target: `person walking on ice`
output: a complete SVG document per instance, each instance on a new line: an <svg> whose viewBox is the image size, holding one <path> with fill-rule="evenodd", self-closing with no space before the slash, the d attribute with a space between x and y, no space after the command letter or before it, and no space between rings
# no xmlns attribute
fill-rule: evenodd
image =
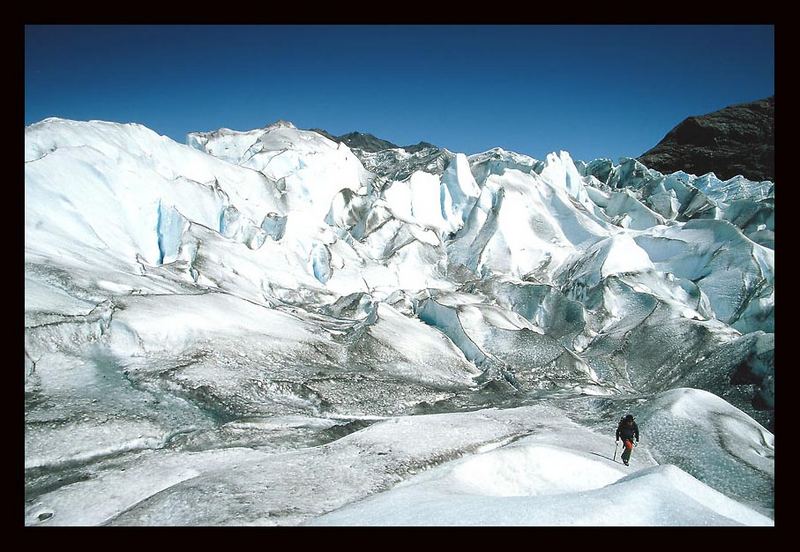
<svg viewBox="0 0 800 552"><path fill-rule="evenodd" d="M630 457L634 446L633 439L635 438L637 445L639 441L639 430L634 418L631 414L627 414L620 421L616 431L616 440L618 443L621 437L623 441L624 450L621 456L624 465L628 466Z"/></svg>

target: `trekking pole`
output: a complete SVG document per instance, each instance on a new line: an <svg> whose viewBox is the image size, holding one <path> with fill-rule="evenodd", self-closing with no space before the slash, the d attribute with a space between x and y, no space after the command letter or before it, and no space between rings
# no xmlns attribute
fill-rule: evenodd
<svg viewBox="0 0 800 552"><path fill-rule="evenodd" d="M618 441L615 441L615 450L613 460L616 461L616 455L618 447Z"/></svg>

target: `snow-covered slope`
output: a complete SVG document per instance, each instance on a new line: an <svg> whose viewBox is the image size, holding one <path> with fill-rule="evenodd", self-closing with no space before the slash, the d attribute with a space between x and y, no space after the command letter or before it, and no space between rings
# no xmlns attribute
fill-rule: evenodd
<svg viewBox="0 0 800 552"><path fill-rule="evenodd" d="M436 476L375 497L374 509L347 509L318 521L341 523L421 523L423 518L386 517L381 500L448 500L452 489L470 488L451 517L424 516L432 523L606 524L598 506L645 487L664 493L663 508L643 505L636 513L641 524L762 524L772 512L774 373L774 183L654 172L635 160L576 162L564 151L539 160L497 148L470 157L428 145L366 152L281 121L258 130L191 133L184 146L139 125L50 118L25 128L25 318L26 484L28 523L300 523L383 490L411 475L402 467L440 464L494 442L498 450L441 467ZM621 412L633 408L640 414L650 453L646 471L626 477L620 466L592 457L591 449L565 450L563 434L605 428L609 435L583 434L593 444L609 439ZM485 420L474 410L496 406L516 429L446 448L447 438L420 456L394 453L432 430L418 414L439 413L469 433ZM288 480L266 497L248 490L250 510L221 497L220 511L205 509L201 495L276 484L263 468L289 465ZM346 444L378 432L383 418L416 425L409 433L381 436L384 454ZM549 442L515 407L532 404L565 423L548 422ZM681 431L720 436L727 446L697 448ZM112 496L105 506L81 511L74 506L90 496ZM308 462L323 463L333 479L302 476ZM558 466L592 474L585 484L557 474ZM482 483L458 479L476 469L498 474ZM372 474L363 484L351 481L346 462ZM495 516L511 497L520 510L504 521ZM583 500L584 517L563 517ZM700 418L687 425L680 416L688 408ZM336 484L353 489L336 499ZM244 466L235 476L226 473L233 464Z"/></svg>
<svg viewBox="0 0 800 552"><path fill-rule="evenodd" d="M636 450L635 473L629 474L625 467L609 458L599 436L558 419L538 414L540 426L529 435L506 445L450 462L409 479L391 489L313 520L312 525L588 525L696 525L772 525L771 519L743 505L702 483L674 465L656 465L647 451ZM725 453L707 459L726 459Z"/></svg>
<svg viewBox="0 0 800 552"><path fill-rule="evenodd" d="M242 446L201 452L151 451L139 453L128 470L113 469L112 460L94 468L92 476L41 496L27 507L27 519L33 524L41 514L56 512L51 524L170 525L277 525L302 523L344 525L619 525L619 509L626 508L625 525L771 525L773 520L712 489L672 464L657 465L645 442L633 453L630 469L615 461L610 440L571 421L558 408L538 406L508 409L390 418L323 445L319 435L332 427L331 420L280 418L250 424L251 432L276 439L283 432L303 430L317 432L317 439L307 435L303 444L317 444L289 451L272 449L266 452ZM83 507L90 496L92 507Z"/></svg>

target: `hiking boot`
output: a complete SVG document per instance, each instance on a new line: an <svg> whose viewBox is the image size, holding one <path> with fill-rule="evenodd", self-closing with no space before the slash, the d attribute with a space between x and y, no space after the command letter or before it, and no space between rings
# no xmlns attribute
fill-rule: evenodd
<svg viewBox="0 0 800 552"><path fill-rule="evenodd" d="M623 461L623 462L625 466L629 466L629 465L628 461Z"/></svg>

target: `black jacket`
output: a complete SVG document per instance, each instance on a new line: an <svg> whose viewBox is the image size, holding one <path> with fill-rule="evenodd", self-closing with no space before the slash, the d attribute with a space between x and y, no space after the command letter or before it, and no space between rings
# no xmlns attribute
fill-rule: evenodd
<svg viewBox="0 0 800 552"><path fill-rule="evenodd" d="M639 442L639 431L638 426L634 420L630 425L621 420L616 431L616 438L618 441L621 437L623 440L627 440L631 439L635 436L636 441Z"/></svg>

